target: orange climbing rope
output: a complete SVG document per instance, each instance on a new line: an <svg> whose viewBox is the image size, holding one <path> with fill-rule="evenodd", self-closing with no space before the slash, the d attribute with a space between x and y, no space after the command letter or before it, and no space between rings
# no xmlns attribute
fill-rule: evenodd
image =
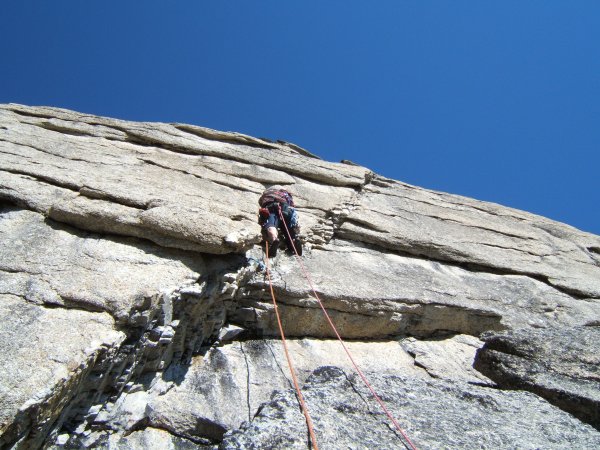
<svg viewBox="0 0 600 450"><path fill-rule="evenodd" d="M291 358L288 351L287 344L281 321L271 280L270 272L268 241L265 239L266 250L265 248L266 270L271 295L277 320L280 333L285 354L293 381L301 407L303 413L305 417L310 436L312 447L316 450L318 450L317 440L315 435L312 421L299 386Z"/></svg>
<svg viewBox="0 0 600 450"><path fill-rule="evenodd" d="M404 438L412 450L417 450L416 446L415 446L386 407L384 403L369 382L361 370L358 366L334 324L317 293L309 273L304 265L300 256L299 255L292 238L282 212L281 207L279 207L279 213L281 220L284 225L288 239L292 244L296 259L300 265L301 269L311 288L314 295L328 322L345 351L357 372L385 413L392 422L396 428Z"/></svg>

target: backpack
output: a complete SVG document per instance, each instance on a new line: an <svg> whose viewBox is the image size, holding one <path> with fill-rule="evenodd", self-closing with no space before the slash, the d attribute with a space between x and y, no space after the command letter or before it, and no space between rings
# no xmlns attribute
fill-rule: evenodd
<svg viewBox="0 0 600 450"><path fill-rule="evenodd" d="M281 189L275 189L271 188L266 190L262 195L259 200L259 206L263 207L271 203L279 203L286 204L290 206L294 207L294 202L292 196L288 191Z"/></svg>

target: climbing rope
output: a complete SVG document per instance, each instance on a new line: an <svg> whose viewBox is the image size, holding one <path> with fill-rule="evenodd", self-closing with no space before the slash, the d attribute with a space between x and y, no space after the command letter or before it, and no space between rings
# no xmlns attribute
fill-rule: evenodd
<svg viewBox="0 0 600 450"><path fill-rule="evenodd" d="M294 367L289 353L285 336L277 305L270 274L270 270L268 240L265 240L266 250L265 248L266 271L271 295L277 320L284 351L298 398L302 411L305 417L310 436L312 447L316 450L318 450L317 440L315 435L312 421L299 386Z"/></svg>
<svg viewBox="0 0 600 450"><path fill-rule="evenodd" d="M305 266L297 250L285 220L280 205L279 208L279 214L282 222L283 222L288 239L291 244L295 254L295 257L299 264L303 273L309 284L315 297L329 324L353 365L356 371L382 409L406 441L412 450L417 450L416 446L415 446L386 407L384 403L369 382L355 361L353 357L339 333L317 293L309 273Z"/></svg>

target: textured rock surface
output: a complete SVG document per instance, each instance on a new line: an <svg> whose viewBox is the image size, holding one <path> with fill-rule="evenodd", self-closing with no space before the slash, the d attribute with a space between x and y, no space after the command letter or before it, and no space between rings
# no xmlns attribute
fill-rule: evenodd
<svg viewBox="0 0 600 450"><path fill-rule="evenodd" d="M392 405L390 410L397 418L417 448L454 449L458 448L471 449L515 448L529 449L596 448L600 443L600 434L589 425L585 425L532 394L519 392L504 392L473 386L467 388L459 383L450 384L439 380L428 381L419 379L368 373L376 388L385 394L385 401ZM378 410L372 408L368 395L354 375L348 376L340 368L326 367L317 370L303 388L321 448L359 448L380 449L399 448L402 444L394 429L387 425ZM302 449L307 448L306 426L302 415L299 411L292 391L277 394L259 412L253 422L227 435L220 448L225 449Z"/></svg>
<svg viewBox="0 0 600 450"><path fill-rule="evenodd" d="M135 450L139 449L152 450L194 450L198 448L198 445L185 439L173 435L166 431L154 428L146 428L143 430L134 432L126 436L108 440L100 444L104 447L117 450Z"/></svg>
<svg viewBox="0 0 600 450"><path fill-rule="evenodd" d="M136 123L103 118L63 110L7 105L0 110L3 196L47 213L50 217L88 229L146 237L161 244L218 253L246 248L259 237L254 223L256 201L265 184L291 185L299 204L310 208L309 224L319 218L341 237L355 241L373 243L383 248L438 260L539 277L560 288L583 296L600 297L600 270L597 250L600 246L598 237L534 215L487 203L422 189L379 177L358 166L330 163L304 156L292 147L220 134L196 127L164 124Z"/></svg>
<svg viewBox="0 0 600 450"><path fill-rule="evenodd" d="M353 245L346 241L336 240L323 248L314 250L303 259L313 277L319 295L332 313L345 336L356 338L381 338L409 333L416 335L429 335L441 330L476 335L484 331L526 326L582 325L599 316L600 304L596 301L585 301L567 295L544 283L522 275L500 275L468 270L460 267ZM275 269L274 285L283 305L281 309L288 335L332 336L303 276L294 260L282 258ZM277 334L270 304L255 304L267 287L263 276L259 274L249 284L250 288L257 287L256 292L248 291L241 303L257 310L250 316L266 334Z"/></svg>
<svg viewBox="0 0 600 450"><path fill-rule="evenodd" d="M190 367L184 370L175 367L173 377L176 385L165 394L148 397L148 421L152 425L173 431L177 435L192 438L200 436L219 441L225 431L239 427L245 421L250 421L262 404L269 401L274 390L292 389L292 381L280 341L266 340L236 342L214 348L203 358L196 358ZM357 362L364 370L376 369L384 373L405 373L422 378L428 376L413 365L413 360L397 342L368 343L350 342L349 348ZM305 380L315 367L324 363L336 364L351 372L350 362L338 341L294 340L288 342L294 366L301 381ZM194 418L193 422L181 421L182 417Z"/></svg>
<svg viewBox="0 0 600 450"><path fill-rule="evenodd" d="M280 340L250 340L229 342L212 348L206 355L195 357L190 365L173 365L162 375L151 382L151 389L124 394L109 414L99 416L105 428L120 430L124 436L142 425L167 430L175 435L200 444L219 442L226 431L237 428L247 421L251 421L262 404L269 401L274 391L291 389L292 383ZM414 360L403 350L400 342L349 342L348 346L357 362L363 370L378 370L382 373L394 374L401 373L411 377L429 378L426 372L414 365ZM333 363L351 372L351 364L337 340L288 340L290 353L300 381L304 381L317 366L324 362ZM462 355L457 353L455 379L468 379L470 366L461 367ZM87 446L110 440L105 431L90 434L83 443ZM454 353L448 352L446 360L453 360Z"/></svg>
<svg viewBox="0 0 600 450"><path fill-rule="evenodd" d="M48 306L59 306L107 312L120 321L142 326L148 321L147 313L152 310L151 303L157 292L173 286L196 280L205 267L203 260L181 252L153 247L142 241L118 239L85 233L51 222L46 222L41 214L22 210L6 209L0 212L0 234L3 244L0 250L0 287L3 292L19 296L32 303Z"/></svg>
<svg viewBox="0 0 600 450"><path fill-rule="evenodd" d="M0 447L4 449L7 444L20 440L31 446L40 446L50 427L78 392L78 386L98 361L109 357L124 339L124 334L113 330L113 321L109 315L75 310L46 308L30 303L14 295L0 294L0 321L2 328L0 339L0 351L2 366L0 373Z"/></svg>
<svg viewBox="0 0 600 450"><path fill-rule="evenodd" d="M485 448L559 448L561 442L576 447L596 447L599 432L530 393L502 391L517 371L531 388L554 383L574 397L571 379L583 386L594 372L589 366L557 377L541 370L535 358L523 358L509 372L485 371L492 381L471 367L483 332L517 330L559 336L571 329L595 330L600 321L600 237L532 214L458 196L430 191L379 176L360 166L322 161L295 145L188 125L129 122L52 108L0 104L0 327L0 364L8 369L0 376L0 447L31 448L175 448L208 447L237 445L260 446L268 430L278 430L279 445L306 446L306 431L289 390L289 377L281 349L265 272L261 270L260 232L256 222L257 199L264 188L275 183L290 189L298 203L305 249L303 260L327 309L361 365L380 386L393 392L386 399L401 416L420 407L412 399L427 404L431 411L406 422L408 429L424 447L457 448L470 435ZM294 259L282 253L272 262L274 286L292 354L303 382L319 365L336 365L350 374L349 366L306 283ZM307 380L307 391L318 392L327 422L323 442L335 442L348 426L351 448L399 446L380 417L333 368ZM559 337L548 340L548 351L554 350L556 367L566 367L577 346L565 352ZM548 400L586 421L583 408ZM484 355L503 355L488 336ZM359 433L354 423L369 424L375 434ZM484 422L498 432L484 435L475 428ZM294 425L287 429L277 417L294 417ZM337 389L343 398L354 392L355 398L336 404ZM533 338L525 337L513 345L519 349ZM548 431L540 414L557 427Z"/></svg>
<svg viewBox="0 0 600 450"><path fill-rule="evenodd" d="M566 410L600 430L600 327L580 327L572 328L537 330L523 329L485 336L485 346L478 352L476 368L490 377L503 387L527 390L542 396L554 404Z"/></svg>
<svg viewBox="0 0 600 450"><path fill-rule="evenodd" d="M177 361L189 357L217 332L225 317L221 304L215 317L209 293L195 282L207 266L202 258L176 249L163 249L139 240L116 238L85 233L44 219L39 213L5 207L0 213L0 234L3 244L0 248L0 285L2 324L0 361L6 369L0 376L2 433L0 444L22 440L24 446L35 446L45 440L45 434L54 424L72 420L95 404L102 404L123 390L141 374L167 366L174 356ZM136 343L124 342L127 338L136 339ZM209 263L221 268L219 260ZM174 325L180 329L176 340ZM213 321L207 320L213 314Z"/></svg>
<svg viewBox="0 0 600 450"><path fill-rule="evenodd" d="M51 218L87 229L147 238L161 245L215 253L224 253L247 248L259 238L255 225L256 205L265 183L298 184L295 194L300 201L309 201L320 217L330 205L350 199L355 190L339 187L335 199L325 199L321 182L337 186L361 186L368 172L360 167L329 163L304 156L288 146L255 140L251 142L231 136L222 142L209 130L187 126L128 122L85 115L63 110L9 106L0 110L1 141L0 150L2 154L0 189L7 198L45 213Z"/></svg>
<svg viewBox="0 0 600 450"><path fill-rule="evenodd" d="M597 254L593 250L597 245L598 237L580 232L574 229L540 217L496 205L411 187L392 181L379 182L375 179L372 184L366 187L357 204L340 229L340 236L371 243L390 249L428 257L433 259L467 264L471 266L536 276L561 289L581 295L598 297L600 293L598 283L600 269Z"/></svg>
<svg viewBox="0 0 600 450"><path fill-rule="evenodd" d="M449 339L431 340L420 340L413 338L407 338L401 343L404 350L414 357L414 362L418 367L422 367L431 377L448 380L456 380L485 385L494 386L493 382L472 367L477 350L481 347L482 342L473 336L463 335L456 335Z"/></svg>

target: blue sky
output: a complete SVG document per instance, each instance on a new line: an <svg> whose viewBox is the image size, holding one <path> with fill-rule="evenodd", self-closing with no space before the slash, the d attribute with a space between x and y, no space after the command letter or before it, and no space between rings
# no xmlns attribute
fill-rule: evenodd
<svg viewBox="0 0 600 450"><path fill-rule="evenodd" d="M379 1L157 1L12 1L5 2L0 19L0 102L55 106L124 119L189 123L293 142L328 160L350 159L386 176L420 186L494 202L540 214L600 235L600 1Z"/></svg>

